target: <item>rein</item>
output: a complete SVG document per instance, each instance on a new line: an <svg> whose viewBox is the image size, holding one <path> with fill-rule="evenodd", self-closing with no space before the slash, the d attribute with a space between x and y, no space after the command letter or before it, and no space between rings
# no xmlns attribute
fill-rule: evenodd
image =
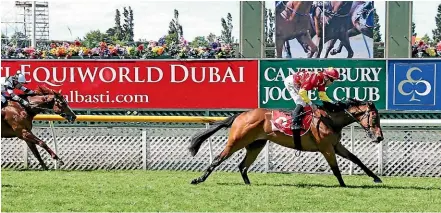
<svg viewBox="0 0 441 213"><path fill-rule="evenodd" d="M350 15L350 11L346 14L345 15L339 14L340 10L349 2L344 2L339 9L335 12L331 11L333 10L326 9L326 6L324 6L324 11L326 16L327 15L329 17L333 17L342 18L346 17Z"/></svg>
<svg viewBox="0 0 441 213"><path fill-rule="evenodd" d="M369 137L370 137L372 133L369 130L370 127L371 129L371 124L370 126L369 121L370 116L369 111L365 111L363 116L360 120L359 122L359 120L358 120L346 109L344 109L345 113L347 114L354 119L354 121L358 123L366 133L368 136ZM366 116L368 119L368 123L367 121L368 126L366 127L363 126L360 121L364 119L365 119Z"/></svg>

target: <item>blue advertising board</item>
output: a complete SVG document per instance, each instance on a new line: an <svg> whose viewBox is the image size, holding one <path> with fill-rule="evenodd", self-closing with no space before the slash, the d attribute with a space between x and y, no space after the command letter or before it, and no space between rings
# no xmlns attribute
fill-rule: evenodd
<svg viewBox="0 0 441 213"><path fill-rule="evenodd" d="M441 84L441 60L423 60L419 61L413 60L389 60L388 67L388 110L441 110L441 88L439 84Z"/></svg>

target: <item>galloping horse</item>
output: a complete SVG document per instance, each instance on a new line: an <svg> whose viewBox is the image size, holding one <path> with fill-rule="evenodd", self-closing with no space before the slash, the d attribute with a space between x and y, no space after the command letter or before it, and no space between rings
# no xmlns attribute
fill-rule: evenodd
<svg viewBox="0 0 441 213"><path fill-rule="evenodd" d="M347 58L352 58L354 54L350 44L348 35L347 33L348 29L352 28L351 24L350 15L350 11L352 7L352 1L329 1L325 3L325 15L324 20L325 26L324 33L325 33L324 44L331 40L331 42L326 50L325 57L326 59L328 56L330 51L334 46L337 39L340 40L341 44L347 49L348 54Z"/></svg>
<svg viewBox="0 0 441 213"><path fill-rule="evenodd" d="M366 174L374 179L374 182L380 183L382 180L369 169L353 154L343 146L340 142L342 135L342 129L352 123L356 122L361 125L373 142L378 143L383 140L383 134L380 125L380 119L374 103L370 102L365 102L353 99L349 99L346 103L333 104L327 103L313 112L305 108L306 115L303 120L303 127L301 139L301 151L316 152L321 152L327 161L342 188L345 186L337 163L336 154L348 159L363 169ZM216 132L223 128L231 127L227 143L223 151L214 159L212 163L201 177L192 180L191 184L197 184L205 181L214 169L235 152L245 147L246 151L246 156L239 165L239 170L246 185L251 183L246 172L264 147L268 140L288 148L299 149L295 147L291 137L290 123L292 119L289 112L287 113L276 110L258 108L237 114L219 122L214 123L212 127L193 137L189 149L193 157L196 155L203 142ZM331 109L326 111L324 108Z"/></svg>
<svg viewBox="0 0 441 213"><path fill-rule="evenodd" d="M322 50L323 50L324 44L331 40L331 41L328 45L326 53L324 58L327 58L330 50L334 47L336 41L340 40L341 47L345 46L348 51L348 58L352 58L353 52L349 40L347 33L352 26L350 22L350 15L353 13L350 13L352 6L352 2L347 1L343 2L339 1L329 1L324 3L326 5L321 5L320 2L316 5L311 8L311 22L314 26L311 32L311 37L317 35L316 44L318 46L318 50L316 58L320 58ZM308 45L304 42L299 40L305 52L307 52ZM323 40L323 29L324 28L325 37ZM314 55L312 52L307 55Z"/></svg>
<svg viewBox="0 0 441 213"><path fill-rule="evenodd" d="M310 17L311 21L312 29L310 32L311 39L312 38L317 35L316 42L315 41L316 46L318 44L319 48L317 54L316 53L316 58L320 58L321 52L323 48L323 44L322 40L323 34L323 16L322 18L323 12L323 5L320 1L315 4L312 5L310 11ZM300 40L299 41L305 53L308 53L308 57L312 57L313 56L311 52L308 52L308 45ZM289 44L287 41L285 45L288 45L288 49L289 48Z"/></svg>
<svg viewBox="0 0 441 213"><path fill-rule="evenodd" d="M58 161L61 166L65 163L57 156L55 152L50 149L47 144L32 133L32 121L35 116L43 111L52 109L55 113L60 115L70 122L73 122L77 119L75 114L68 105L64 97L60 94L61 90L57 92L42 86L40 86L35 90L36 94L31 96L25 94L20 96L26 99L27 97L32 109L26 110L18 103L14 101L8 101L7 106L2 109L1 114L2 118L1 129L2 127L1 136L3 138L12 138L16 137L25 141L32 152L37 159L44 170L48 169L45 163L42 159L36 145L38 145L47 151L53 159Z"/></svg>
<svg viewBox="0 0 441 213"><path fill-rule="evenodd" d="M356 36L362 33L364 35L370 38L373 38L374 16L374 10L373 2L367 2L367 4L363 1L354 1L350 13L351 20L353 27L347 31L348 37ZM340 42L338 49L333 49L330 53L331 55L335 55L341 52L344 45ZM364 18L360 16L365 16L365 24L360 21ZM335 41L331 42L335 44Z"/></svg>
<svg viewBox="0 0 441 213"><path fill-rule="evenodd" d="M317 51L317 47L314 43L311 38L310 33L312 29L310 21L309 11L313 2L311 1L290 1L285 4L285 2L281 2L277 4L275 10L276 16L276 43L277 57L282 58L282 53L283 45L288 41L297 38L301 44L306 43L310 48L311 56Z"/></svg>

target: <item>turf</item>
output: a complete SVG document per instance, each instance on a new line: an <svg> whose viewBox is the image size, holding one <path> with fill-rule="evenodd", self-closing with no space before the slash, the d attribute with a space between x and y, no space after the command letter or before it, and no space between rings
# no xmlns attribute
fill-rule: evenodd
<svg viewBox="0 0 441 213"><path fill-rule="evenodd" d="M244 185L239 173L214 172L205 183L198 185L189 184L192 179L199 176L201 172L161 171L20 171L2 170L2 183L1 208L2 212L20 211L25 212L34 212L101 211L148 212L157 211L236 211L256 212L269 211L366 211L370 212L387 211L441 211L441 178L422 178L382 177L383 184L375 184L369 176L343 176L348 188L339 188L334 175L274 174L250 173L250 179L253 185Z"/></svg>

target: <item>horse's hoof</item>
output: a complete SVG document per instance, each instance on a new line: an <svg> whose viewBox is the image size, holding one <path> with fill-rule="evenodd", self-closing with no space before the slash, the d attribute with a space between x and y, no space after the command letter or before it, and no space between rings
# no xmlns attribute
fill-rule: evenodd
<svg viewBox="0 0 441 213"><path fill-rule="evenodd" d="M58 161L59 166L65 165L64 164L64 163L60 158Z"/></svg>
<svg viewBox="0 0 441 213"><path fill-rule="evenodd" d="M374 181L374 183L382 183L382 180L378 178L375 178Z"/></svg>
<svg viewBox="0 0 441 213"><path fill-rule="evenodd" d="M333 50L329 53L332 55L336 55L337 53L337 51Z"/></svg>
<svg viewBox="0 0 441 213"><path fill-rule="evenodd" d="M196 179L193 179L191 182L191 184L195 184L194 185L199 183L200 182Z"/></svg>

